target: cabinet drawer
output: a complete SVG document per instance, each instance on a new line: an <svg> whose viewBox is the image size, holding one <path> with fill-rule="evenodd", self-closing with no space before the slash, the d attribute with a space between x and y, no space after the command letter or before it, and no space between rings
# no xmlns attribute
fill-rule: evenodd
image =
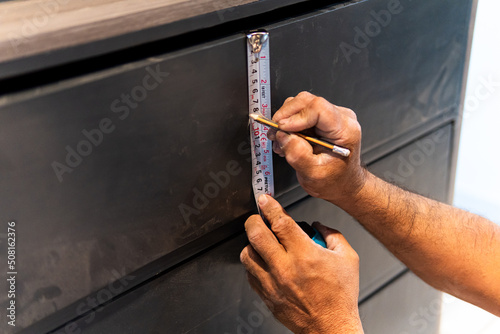
<svg viewBox="0 0 500 334"><path fill-rule="evenodd" d="M104 334L125 333L175 333L194 334L217 333L291 333L275 320L258 296L254 293L247 281L245 271L239 260L239 254L247 242L244 235L240 235L185 264L172 270L104 307L101 311L91 313L69 325L79 329L84 333Z"/></svg>
<svg viewBox="0 0 500 334"><path fill-rule="evenodd" d="M75 302L122 276L133 272L200 237L252 211L254 207L250 178L248 116L246 92L246 46L242 35L233 37L174 53L111 69L3 99L0 111L1 144L0 149L2 184L0 188L0 200L3 206L2 219L15 220L25 247L19 247L19 272L23 273L24 292L18 296L18 302L29 306L26 317L19 317L19 325L25 326ZM141 280L151 277L155 272L139 275ZM233 232L242 230L240 225L233 225ZM229 235L225 233L211 244Z"/></svg>
<svg viewBox="0 0 500 334"><path fill-rule="evenodd" d="M247 283L245 271L239 260L239 253L247 243L244 235L240 235L177 267L115 300L97 311L92 311L67 326L75 326L87 333L109 333L136 332L153 333L165 331L172 333L238 333L238 330L257 333L287 333L286 329L276 322ZM322 200L308 198L287 208L287 212L296 220L319 221L341 231L360 256L360 302L365 300L406 268L356 222L341 210ZM438 199L446 198L446 185L449 174L449 151L451 126L447 126L394 153L371 166L371 170L379 174L387 171L397 174L399 161L415 154L425 142L430 151L430 141L434 142L433 153L420 163L404 184L416 191L432 191ZM401 319L407 319L417 304L400 294L388 294L383 291L383 297L376 296L367 300L367 306L376 303L377 307L362 306L367 321L365 331L381 324L372 324L380 313L393 305L408 304L402 311ZM392 322L387 322L383 328L392 333ZM411 295L419 294L419 289L406 292ZM128 276L127 282L132 281L138 277ZM105 293L98 291L97 295ZM372 303L372 298L378 300Z"/></svg>
<svg viewBox="0 0 500 334"><path fill-rule="evenodd" d="M16 220L25 247L18 249L19 271L23 273L23 292L17 300L28 307L18 325L27 326L85 298L118 278L134 273L138 283L241 230L244 217L255 211L250 180L246 70L246 41L243 34L235 34L229 37L26 91L0 99L0 174L2 178L0 197L3 221ZM402 2L391 18L391 22L358 53L346 59L340 46L354 40L356 29L374 20L372 13L387 9L387 1L374 0L344 4L265 27L271 34L271 74L274 111L289 96L307 90L355 110L363 127L365 153L445 113L456 113L465 57L470 1L436 1ZM283 159L275 158L277 196L283 197L298 187L294 172Z"/></svg>
<svg viewBox="0 0 500 334"><path fill-rule="evenodd" d="M326 98L333 103L351 108L356 112L363 129L363 149L365 153L391 140L395 139L437 117L449 114L457 115L467 49L470 9L472 1L395 1L377 0L351 3L298 19L294 19L271 27L271 56L273 79L273 98L276 103L305 89Z"/></svg>

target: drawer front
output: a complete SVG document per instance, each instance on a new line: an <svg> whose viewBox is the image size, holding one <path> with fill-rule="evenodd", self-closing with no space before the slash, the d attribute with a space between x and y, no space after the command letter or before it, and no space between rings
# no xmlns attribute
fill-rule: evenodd
<svg viewBox="0 0 500 334"><path fill-rule="evenodd" d="M304 90L308 90L337 104L351 108L356 112L363 129L363 151L366 152L419 126L434 118L449 113L457 115L467 46L471 1L364 1L329 11L279 24L271 28L271 58L274 83L273 96L275 103Z"/></svg>
<svg viewBox="0 0 500 334"><path fill-rule="evenodd" d="M76 328L85 333L101 334L128 333L182 333L187 334L228 333L288 333L290 332L275 320L258 296L251 289L247 281L245 271L239 260L239 254L247 242L244 234L233 239L200 256L186 264L178 267L120 298L101 310L88 314L75 322L67 324L67 328ZM63 333L67 329L62 328L55 333Z"/></svg>
<svg viewBox="0 0 500 334"><path fill-rule="evenodd" d="M141 286L100 309L88 313L78 320L67 324L68 328L77 328L87 333L182 333L289 333L283 326L276 322L247 282L244 268L239 261L239 254L247 242L244 235L240 235ZM406 293L388 294L384 292L381 298L378 294L364 302L366 298L403 271L405 267L344 212L323 200L308 198L286 209L294 219L311 221L318 220L341 231L360 256L360 299L365 320L365 331L370 332L372 325L376 329L382 323L374 323L376 319L384 319L386 333L396 332L392 328L399 328L400 323L387 320L390 313L379 314L397 305L406 304L399 319L409 319L417 304L405 295L418 295L421 284L411 285ZM447 126L396 152L369 167L373 171L379 173L386 171L397 173L399 160L415 154L425 142L430 148L429 139L435 143L433 154L426 158L407 179L406 185L415 190L425 190L421 184L432 184L432 192L445 198L446 181L448 177L449 161L448 147L450 143L451 126ZM127 281L133 281L136 277L128 276ZM64 334L64 328L58 331Z"/></svg>
<svg viewBox="0 0 500 334"><path fill-rule="evenodd" d="M174 54L147 60L139 64L129 65L44 88L19 101L10 98L0 111L2 141L0 171L2 178L0 199L5 209L1 212L3 220L15 220L25 247L19 247L19 272L23 273L24 292L18 296L18 302L29 306L25 317L19 317L19 326L26 326L98 290L117 278L135 271L207 233L252 211L254 207L250 178L246 89L246 61L244 40L238 36ZM151 277L149 272L138 279L143 280Z"/></svg>
<svg viewBox="0 0 500 334"><path fill-rule="evenodd" d="M246 42L242 33L230 37L176 52L151 58L0 99L0 172L2 176L0 194L3 221L14 220L18 223L18 233L26 246L18 250L19 271L23 273L23 293L18 296L19 303L27 305L18 325L28 326L70 305L68 317L81 300L120 277L134 273L138 285L166 267L152 265L166 258L172 265L241 230L243 218L255 210L251 191L247 118ZM277 109L286 97L307 90L354 109L358 114L364 130L365 151L456 107L466 46L469 1L440 1L401 2L402 10L393 8L391 22L361 50L348 60L340 47L343 42L354 44L356 27L363 27L388 4L384 1L375 0L338 6L267 27L271 34L273 110ZM298 185L294 173L284 160L275 157L277 197L286 195ZM408 55L401 57L401 50L407 50Z"/></svg>

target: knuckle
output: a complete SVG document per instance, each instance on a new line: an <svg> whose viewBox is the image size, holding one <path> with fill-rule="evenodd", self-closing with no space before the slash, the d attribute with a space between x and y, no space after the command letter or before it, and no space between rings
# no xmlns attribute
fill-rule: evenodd
<svg viewBox="0 0 500 334"><path fill-rule="evenodd" d="M353 136L357 139L355 140L360 140L362 136L362 132L361 125L355 120L351 120L351 124Z"/></svg>
<svg viewBox="0 0 500 334"><path fill-rule="evenodd" d="M283 213L280 213L278 217L274 218L272 225L272 229L275 233L280 234L286 234L290 232L292 225L292 219L288 216Z"/></svg>
<svg viewBox="0 0 500 334"><path fill-rule="evenodd" d="M261 218L257 215L252 215L246 220L244 226L246 231L248 231L252 230L252 225L254 225L256 221L257 220Z"/></svg>
<svg viewBox="0 0 500 334"><path fill-rule="evenodd" d="M360 261L358 253L353 249L351 247L351 251L349 253L349 259L354 263L359 265L359 261Z"/></svg>
<svg viewBox="0 0 500 334"><path fill-rule="evenodd" d="M278 154L282 153L282 151L280 147L279 148L279 143L275 142L274 144L273 142L273 150Z"/></svg>
<svg viewBox="0 0 500 334"><path fill-rule="evenodd" d="M290 153L286 155L286 159L288 163L292 166L295 166L296 164L300 159L300 155L295 152L290 152Z"/></svg>
<svg viewBox="0 0 500 334"><path fill-rule="evenodd" d="M357 252L353 250L353 256L355 260L355 261L359 263L360 259L358 254Z"/></svg>
<svg viewBox="0 0 500 334"><path fill-rule="evenodd" d="M302 169L305 167L304 161L306 161L306 153L299 149L294 149L292 150L288 150L287 154L286 155L286 159L287 161L292 167Z"/></svg>
<svg viewBox="0 0 500 334"><path fill-rule="evenodd" d="M291 276L289 267L285 265L280 265L282 266L277 266L275 269L275 274L278 279L276 283L280 285L287 284L287 282L290 282Z"/></svg>
<svg viewBox="0 0 500 334"><path fill-rule="evenodd" d="M249 256L248 253L248 246L244 248L243 249L240 254L240 262L245 265L246 262Z"/></svg>
<svg viewBox="0 0 500 334"><path fill-rule="evenodd" d="M361 140L362 132L361 125L355 120L351 118L347 117L346 117L343 122L344 122L344 126L341 131L340 134L346 138L348 142L352 143L356 143L360 141Z"/></svg>
<svg viewBox="0 0 500 334"><path fill-rule="evenodd" d="M312 94L311 93L306 91L303 91L299 93L296 97L301 98L308 98L314 95Z"/></svg>
<svg viewBox="0 0 500 334"><path fill-rule="evenodd" d="M250 243L253 244L259 244L259 243L263 238L262 233L259 231L253 231L251 232L247 232L247 236Z"/></svg>
<svg viewBox="0 0 500 334"><path fill-rule="evenodd" d="M361 126L357 120L351 119L350 122L350 124L353 130L356 134L361 135Z"/></svg>
<svg viewBox="0 0 500 334"><path fill-rule="evenodd" d="M347 110L349 114L353 119L357 121L357 114L351 109L347 108Z"/></svg>
<svg viewBox="0 0 500 334"><path fill-rule="evenodd" d="M311 100L310 105L311 109L322 109L326 107L324 106L329 106L330 104L328 101L321 97L316 96Z"/></svg>
<svg viewBox="0 0 500 334"><path fill-rule="evenodd" d="M348 117L354 120L357 120L357 116L355 112L352 109L344 107L338 107L339 111Z"/></svg>

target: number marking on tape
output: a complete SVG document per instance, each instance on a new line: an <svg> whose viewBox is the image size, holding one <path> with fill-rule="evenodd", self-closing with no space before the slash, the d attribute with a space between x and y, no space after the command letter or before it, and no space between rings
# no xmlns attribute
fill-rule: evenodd
<svg viewBox="0 0 500 334"><path fill-rule="evenodd" d="M270 75L269 40L269 34L266 32L254 32L247 35L248 78L249 98L249 113L259 113L268 118L271 118L271 98ZM274 197L274 185L272 155L272 141L267 138L267 133L269 127L250 119L251 152L252 158L252 184L256 203L260 194L267 194Z"/></svg>

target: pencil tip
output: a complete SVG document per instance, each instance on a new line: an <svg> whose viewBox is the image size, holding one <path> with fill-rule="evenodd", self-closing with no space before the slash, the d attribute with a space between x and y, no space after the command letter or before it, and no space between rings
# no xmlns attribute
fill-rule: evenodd
<svg viewBox="0 0 500 334"><path fill-rule="evenodd" d="M257 113L250 113L249 116L251 118L254 120L256 120L261 116Z"/></svg>

